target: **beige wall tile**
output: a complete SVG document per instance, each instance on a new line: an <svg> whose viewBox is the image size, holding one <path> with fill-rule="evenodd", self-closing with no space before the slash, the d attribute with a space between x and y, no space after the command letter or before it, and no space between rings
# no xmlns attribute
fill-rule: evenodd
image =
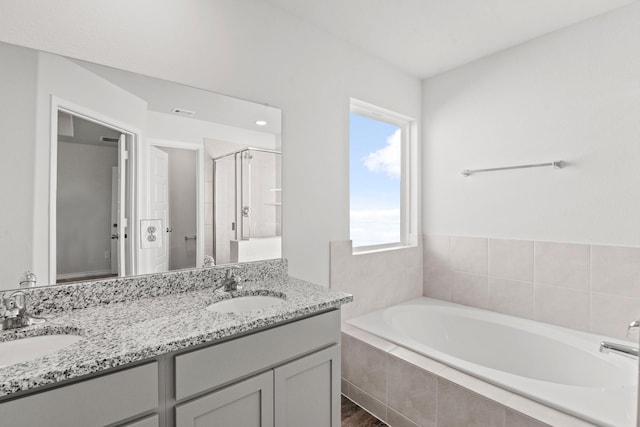
<svg viewBox="0 0 640 427"><path fill-rule="evenodd" d="M488 277L486 276L473 275L459 272L452 272L452 296L451 300L456 303L472 306L485 309L489 307Z"/></svg>
<svg viewBox="0 0 640 427"><path fill-rule="evenodd" d="M415 247L397 249L353 255L350 241L340 241L330 243L330 272L331 288L351 293L354 297L354 301L342 307L342 316L345 320L408 300L419 297L423 294L422 243Z"/></svg>
<svg viewBox="0 0 640 427"><path fill-rule="evenodd" d="M450 242L451 238L448 236L429 236L425 235L423 239L423 258L425 275L427 275L434 271L437 272L450 269Z"/></svg>
<svg viewBox="0 0 640 427"><path fill-rule="evenodd" d="M598 292L636 297L640 297L640 248L608 246L601 246L595 245L591 247L591 290Z"/></svg>
<svg viewBox="0 0 640 427"><path fill-rule="evenodd" d="M388 361L387 392L387 405L421 426L436 426L437 377L428 373L417 367L391 356Z"/></svg>
<svg viewBox="0 0 640 427"><path fill-rule="evenodd" d="M344 377L342 378L341 379L341 393L348 397L349 394L349 388L350 384Z"/></svg>
<svg viewBox="0 0 640 427"><path fill-rule="evenodd" d="M469 427L473 426L494 427L504 427L505 410L503 406L496 403L445 380L438 380L438 402L437 417L438 427Z"/></svg>
<svg viewBox="0 0 640 427"><path fill-rule="evenodd" d="M435 426L435 424L431 424L419 425L414 423L399 413L390 408L387 408L387 415L388 417L387 421L390 426L395 427L424 427Z"/></svg>
<svg viewBox="0 0 640 427"><path fill-rule="evenodd" d="M514 280L526 281L533 282L533 242L522 240L489 239L488 244L488 268L489 276Z"/></svg>
<svg viewBox="0 0 640 427"><path fill-rule="evenodd" d="M349 389L350 393L347 397L365 409L379 419L386 422L387 420L387 409L386 405L373 397L361 389L351 383Z"/></svg>
<svg viewBox="0 0 640 427"><path fill-rule="evenodd" d="M451 276L450 253L450 236L424 236L423 243L423 295L428 297L450 301L451 299Z"/></svg>
<svg viewBox="0 0 640 427"><path fill-rule="evenodd" d="M535 242L534 247L534 282L543 284L567 287L576 289L589 290L590 272L590 246L581 244L558 243L552 242Z"/></svg>
<svg viewBox="0 0 640 427"><path fill-rule="evenodd" d="M448 301L451 301L452 276L452 271L448 270L444 270L442 271L435 271L424 275L423 290L423 295L427 297Z"/></svg>
<svg viewBox="0 0 640 427"><path fill-rule="evenodd" d="M375 348L356 339L352 339L347 346L343 341L343 362L348 366L343 375L347 381L354 385L381 402L386 403L387 377L387 353Z"/></svg>
<svg viewBox="0 0 640 427"><path fill-rule="evenodd" d="M353 345L354 340L350 335L343 333L341 335L341 377L346 380L350 380L350 369L352 357L351 354L351 349Z"/></svg>
<svg viewBox="0 0 640 427"><path fill-rule="evenodd" d="M638 339L638 331L636 330L631 332L628 338L626 336L628 323L635 320L640 320L640 298L636 298L596 293L591 293L591 308L590 331L594 333L632 341L637 345Z"/></svg>
<svg viewBox="0 0 640 427"><path fill-rule="evenodd" d="M486 275L488 271L488 239L484 238L467 237L451 236L451 265L453 270L480 275Z"/></svg>
<svg viewBox="0 0 640 427"><path fill-rule="evenodd" d="M515 316L532 319L534 312L534 285L530 282L523 282L489 277L489 309L493 311Z"/></svg>
<svg viewBox="0 0 640 427"><path fill-rule="evenodd" d="M540 321L584 331L588 331L589 327L589 304L590 296L588 292L560 287L535 284L535 293L534 319Z"/></svg>
<svg viewBox="0 0 640 427"><path fill-rule="evenodd" d="M507 410L505 420L505 427L545 427L550 426L527 416L521 414L515 411Z"/></svg>

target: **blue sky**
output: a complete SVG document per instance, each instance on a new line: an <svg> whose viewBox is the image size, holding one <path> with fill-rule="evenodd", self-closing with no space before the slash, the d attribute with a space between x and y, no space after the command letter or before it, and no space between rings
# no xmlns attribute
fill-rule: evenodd
<svg viewBox="0 0 640 427"><path fill-rule="evenodd" d="M351 236L353 247L400 242L400 127L353 113L350 113L350 186Z"/></svg>

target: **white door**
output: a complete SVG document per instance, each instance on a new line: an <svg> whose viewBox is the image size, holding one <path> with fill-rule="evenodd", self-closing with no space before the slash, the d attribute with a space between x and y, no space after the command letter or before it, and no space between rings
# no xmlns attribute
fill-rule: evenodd
<svg viewBox="0 0 640 427"><path fill-rule="evenodd" d="M126 265L125 254L126 237L128 225L126 215L126 176L128 156L128 152L126 148L126 136L121 133L118 144L118 191L117 214L118 221L117 224L118 232L116 233L117 237L117 248L118 274L122 276L126 275L125 269Z"/></svg>
<svg viewBox="0 0 640 427"><path fill-rule="evenodd" d="M111 274L118 275L118 258L119 230L118 204L119 200L119 168L115 165L112 169L111 214L111 251L110 255L111 267Z"/></svg>
<svg viewBox="0 0 640 427"><path fill-rule="evenodd" d="M151 249L150 266L153 272L163 272L168 271L169 263L170 232L169 219L169 200L168 161L168 154L154 146L150 146L150 212L151 218L161 220L160 230L156 231L161 240L161 246Z"/></svg>

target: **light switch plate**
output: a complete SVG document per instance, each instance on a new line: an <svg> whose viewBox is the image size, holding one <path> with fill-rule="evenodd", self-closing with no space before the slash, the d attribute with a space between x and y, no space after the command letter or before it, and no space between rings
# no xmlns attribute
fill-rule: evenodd
<svg viewBox="0 0 640 427"><path fill-rule="evenodd" d="M140 231L140 238L141 240L140 245L142 249L161 248L163 244L163 237L162 220L158 219L144 219L140 221L141 226Z"/></svg>

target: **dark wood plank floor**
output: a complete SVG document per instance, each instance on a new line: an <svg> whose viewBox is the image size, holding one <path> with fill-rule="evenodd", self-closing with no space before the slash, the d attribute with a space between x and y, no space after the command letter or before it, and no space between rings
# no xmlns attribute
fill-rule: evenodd
<svg viewBox="0 0 640 427"><path fill-rule="evenodd" d="M388 425L377 419L360 407L345 397L341 395L341 404L342 418L341 427L385 427Z"/></svg>

